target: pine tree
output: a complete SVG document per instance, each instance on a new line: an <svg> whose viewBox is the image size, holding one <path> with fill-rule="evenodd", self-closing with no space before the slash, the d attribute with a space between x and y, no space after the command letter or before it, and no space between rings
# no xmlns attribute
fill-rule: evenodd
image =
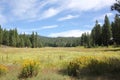
<svg viewBox="0 0 120 80"><path fill-rule="evenodd" d="M103 44L104 46L108 46L109 44L108 43L112 37L112 35L111 26L108 18L106 14L104 21L104 24L102 28L102 38Z"/></svg>
<svg viewBox="0 0 120 80"><path fill-rule="evenodd" d="M95 28L93 28L91 32L91 36L92 42L91 40L92 44L92 47L95 47Z"/></svg>
<svg viewBox="0 0 120 80"><path fill-rule="evenodd" d="M119 12L120 14L120 0L116 0L116 4L115 2L111 7L111 10L115 10Z"/></svg>
<svg viewBox="0 0 120 80"><path fill-rule="evenodd" d="M39 44L38 43L38 35L36 31L35 38L35 47L37 48Z"/></svg>
<svg viewBox="0 0 120 80"><path fill-rule="evenodd" d="M20 41L19 46L21 47L25 47L25 43L23 37L20 37Z"/></svg>
<svg viewBox="0 0 120 80"><path fill-rule="evenodd" d="M91 41L90 34L88 33L83 33L81 37L81 44L80 42L81 46L87 47L85 48L90 48L91 46Z"/></svg>
<svg viewBox="0 0 120 80"><path fill-rule="evenodd" d="M92 42L92 46L98 45L99 47L102 43L102 37L101 39L102 30L100 24L99 25L97 20L94 28L93 27L91 34Z"/></svg>
<svg viewBox="0 0 120 80"><path fill-rule="evenodd" d="M14 32L15 42L15 47L17 47L19 43L19 37L17 29L15 28Z"/></svg>
<svg viewBox="0 0 120 80"><path fill-rule="evenodd" d="M27 47L31 47L32 44L31 43L29 38L27 38Z"/></svg>
<svg viewBox="0 0 120 80"><path fill-rule="evenodd" d="M32 48L35 48L35 35L33 31L30 38L32 46Z"/></svg>
<svg viewBox="0 0 120 80"><path fill-rule="evenodd" d="M14 30L10 30L9 32L9 36L10 46L16 47L16 42L17 44L16 40L16 36L17 34L16 30L12 29Z"/></svg>
<svg viewBox="0 0 120 80"><path fill-rule="evenodd" d="M116 44L120 45L120 19L118 15L116 15L115 18L114 24L112 24L113 39L115 40Z"/></svg>
<svg viewBox="0 0 120 80"><path fill-rule="evenodd" d="M23 40L24 40L24 47L28 47L26 34L25 33L21 35Z"/></svg>
<svg viewBox="0 0 120 80"><path fill-rule="evenodd" d="M115 35L115 23L113 22L111 23L112 31L112 37L114 41Z"/></svg>
<svg viewBox="0 0 120 80"><path fill-rule="evenodd" d="M3 37L3 30L0 24L0 46L2 44L3 40L2 41Z"/></svg>
<svg viewBox="0 0 120 80"><path fill-rule="evenodd" d="M5 28L4 31L3 36L4 34L3 39L3 43L1 44L9 46L9 30L8 32Z"/></svg>
<svg viewBox="0 0 120 80"><path fill-rule="evenodd" d="M24 39L25 43L25 47L31 47L31 45L32 45L30 41L29 36L25 35L25 39L24 37L25 41Z"/></svg>
<svg viewBox="0 0 120 80"><path fill-rule="evenodd" d="M13 41L12 43L13 39L12 41L13 31L11 30L9 30L9 37L10 43L9 41L9 46L13 46Z"/></svg>

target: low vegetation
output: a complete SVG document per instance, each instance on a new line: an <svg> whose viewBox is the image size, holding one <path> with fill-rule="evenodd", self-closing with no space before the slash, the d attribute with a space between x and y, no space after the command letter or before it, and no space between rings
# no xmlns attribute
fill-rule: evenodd
<svg viewBox="0 0 120 80"><path fill-rule="evenodd" d="M119 74L120 72L120 56L119 58L117 57L101 56L80 56L80 57L75 59L68 64L67 71L69 75L79 77L79 76L84 74L84 75L88 74L87 75L89 74L96 75L111 74Z"/></svg>
<svg viewBox="0 0 120 80"><path fill-rule="evenodd" d="M39 62L34 60L31 60L27 59L26 61L25 59L22 65L22 69L19 75L19 78L27 78L37 76L39 71Z"/></svg>
<svg viewBox="0 0 120 80"><path fill-rule="evenodd" d="M5 66L1 64L0 65L0 76L4 75L8 72L8 68Z"/></svg>
<svg viewBox="0 0 120 80"><path fill-rule="evenodd" d="M4 74L0 76L0 80L17 80L21 79L34 80L77 80L78 77L81 80L115 80L119 80L120 69L120 53L120 48L111 48L113 47L107 48L89 48L87 49L82 47L78 47L74 48L75 47L67 48L52 48L48 47L44 48L12 48L9 47L5 48L0 48L0 64L4 65L7 69L4 70L6 70L5 74ZM93 79L90 79L91 77L86 75L92 75L92 78ZM106 74L105 75L105 76L102 75Z"/></svg>

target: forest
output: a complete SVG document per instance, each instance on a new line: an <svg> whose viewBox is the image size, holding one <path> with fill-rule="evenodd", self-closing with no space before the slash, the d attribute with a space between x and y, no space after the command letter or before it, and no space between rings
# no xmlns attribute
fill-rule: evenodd
<svg viewBox="0 0 120 80"><path fill-rule="evenodd" d="M83 46L88 48L92 47L105 46L114 45L115 47L120 46L120 18L118 14L116 14L116 15L113 22L110 22L110 21L107 15L106 15L104 19L104 23L103 25L99 24L100 23L96 20L95 24L92 30L91 29L91 33L86 32L81 35L81 37L58 37L54 38L48 37L44 37L37 34L39 33L35 32L32 32L32 34L19 34L16 28L15 29L11 29L9 30L5 29L0 26L0 45L2 45L14 47L29 47L33 48L42 47L70 47Z"/></svg>

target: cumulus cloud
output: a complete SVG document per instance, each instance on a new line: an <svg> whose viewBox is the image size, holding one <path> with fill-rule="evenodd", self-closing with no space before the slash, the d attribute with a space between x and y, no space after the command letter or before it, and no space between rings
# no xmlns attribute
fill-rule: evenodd
<svg viewBox="0 0 120 80"><path fill-rule="evenodd" d="M81 30L68 30L70 31L66 31L57 33L52 33L49 35L47 36L52 37L79 37L83 34L81 33L88 32L90 33L90 30L83 30L85 31Z"/></svg>

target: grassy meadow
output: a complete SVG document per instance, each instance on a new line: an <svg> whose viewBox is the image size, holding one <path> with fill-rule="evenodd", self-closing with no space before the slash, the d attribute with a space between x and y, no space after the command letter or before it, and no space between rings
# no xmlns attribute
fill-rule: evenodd
<svg viewBox="0 0 120 80"><path fill-rule="evenodd" d="M7 67L8 69L7 73L4 75L0 76L0 80L19 80L18 77L19 73L20 75L21 67L23 60L28 59L36 60L40 62L40 66L38 75L35 77L28 78L26 79L21 79L24 80L120 80L119 75L120 77L120 74L115 75L107 74L93 76L85 75L86 76L82 75L81 74L81 78L80 76L79 79L68 75L61 70L65 69L67 64L74 59L84 56L93 56L94 58L103 57L115 57L119 59L120 59L120 48L111 48L113 47L107 48L85 48L81 47L63 48L54 48L48 47L44 48L0 48L0 64L1 64ZM83 61L84 63L84 60Z"/></svg>

